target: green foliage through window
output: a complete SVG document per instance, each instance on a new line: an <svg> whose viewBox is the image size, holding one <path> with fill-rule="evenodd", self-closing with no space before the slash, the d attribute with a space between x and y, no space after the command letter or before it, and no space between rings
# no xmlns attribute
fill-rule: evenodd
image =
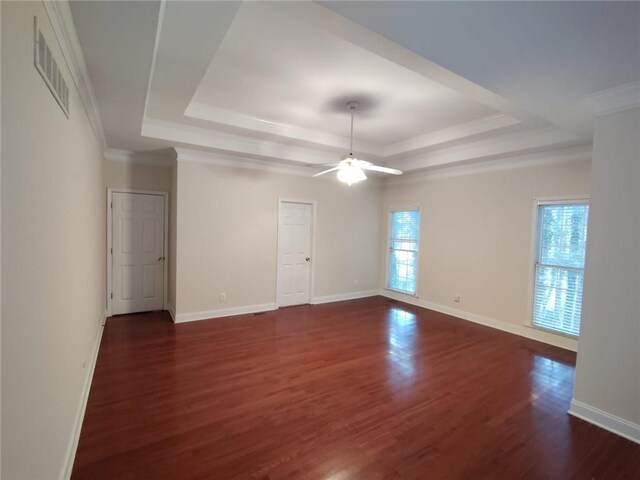
<svg viewBox="0 0 640 480"><path fill-rule="evenodd" d="M538 247L535 278L533 324L538 327L578 337L580 329L584 268L589 206L585 203L556 203L538 206L539 229L538 234Z"/></svg>
<svg viewBox="0 0 640 480"><path fill-rule="evenodd" d="M418 210L405 210L401 211L395 211L391 213L388 278L387 287L391 289L400 291L412 294L416 294L417 260L420 214Z"/></svg>

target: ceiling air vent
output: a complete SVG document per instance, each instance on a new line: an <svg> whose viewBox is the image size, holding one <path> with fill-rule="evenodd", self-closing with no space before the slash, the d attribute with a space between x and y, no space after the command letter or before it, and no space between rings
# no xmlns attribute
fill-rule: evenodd
<svg viewBox="0 0 640 480"><path fill-rule="evenodd" d="M35 42L34 49L34 63L49 89L67 117L69 117L69 90L68 86L48 45L45 38L38 27L37 17L34 17L34 38Z"/></svg>

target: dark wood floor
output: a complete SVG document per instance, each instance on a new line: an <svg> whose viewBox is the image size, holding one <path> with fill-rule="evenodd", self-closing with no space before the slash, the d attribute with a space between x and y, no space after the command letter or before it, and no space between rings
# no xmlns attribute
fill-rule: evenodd
<svg viewBox="0 0 640 480"><path fill-rule="evenodd" d="M640 446L566 414L571 396L575 357L573 353L423 309L377 297L317 306L296 307L260 314L173 325L165 312L110 318L106 325L73 472L73 479L325 479L595 479L640 478Z"/></svg>

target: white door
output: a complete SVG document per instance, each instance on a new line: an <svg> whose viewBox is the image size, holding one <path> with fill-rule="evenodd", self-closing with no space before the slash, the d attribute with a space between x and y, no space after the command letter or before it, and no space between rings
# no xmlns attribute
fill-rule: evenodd
<svg viewBox="0 0 640 480"><path fill-rule="evenodd" d="M129 313L162 309L164 301L164 197L159 195L114 192L112 196L112 263L112 314Z"/></svg>
<svg viewBox="0 0 640 480"><path fill-rule="evenodd" d="M278 264L277 287L277 303L278 307L293 305L305 304L310 302L311 223L312 205L303 203L281 202L279 207L278 226Z"/></svg>

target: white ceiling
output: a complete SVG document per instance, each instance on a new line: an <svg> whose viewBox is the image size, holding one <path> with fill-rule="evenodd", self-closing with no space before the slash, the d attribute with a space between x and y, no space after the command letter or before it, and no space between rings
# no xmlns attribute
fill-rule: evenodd
<svg viewBox="0 0 640 480"><path fill-rule="evenodd" d="M592 126L591 104L587 100L587 95L640 80L640 2L596 1L538 1L450 2L328 1L322 3L328 8L358 23L472 81L518 104L550 121L587 137L591 136Z"/></svg>
<svg viewBox="0 0 640 480"><path fill-rule="evenodd" d="M149 143L139 135L143 118L144 107L160 6L160 2L71 1L70 6L97 100L108 145L112 147L134 151L148 149ZM162 146L156 143L152 148Z"/></svg>
<svg viewBox="0 0 640 480"><path fill-rule="evenodd" d="M640 5L565 3L528 4L473 2L327 2L326 7L312 2L73 2L71 9L98 102L109 148L143 152L170 146L202 150L244 161L284 164L326 163L334 161L348 149L349 116L343 104L354 97L364 104L355 121L355 150L364 158L414 171L451 165L477 163L590 144L592 119L587 93L638 80L640 27L636 21Z"/></svg>
<svg viewBox="0 0 640 480"><path fill-rule="evenodd" d="M420 135L468 122L497 113L494 109L466 97L449 88L355 45L325 30L300 22L284 11L264 3L253 2L242 5L226 34L193 98L194 103L228 110L280 124L289 124L336 135L349 136L349 114L344 99L361 100L362 106L356 114L356 133L360 140L381 146L395 143Z"/></svg>

